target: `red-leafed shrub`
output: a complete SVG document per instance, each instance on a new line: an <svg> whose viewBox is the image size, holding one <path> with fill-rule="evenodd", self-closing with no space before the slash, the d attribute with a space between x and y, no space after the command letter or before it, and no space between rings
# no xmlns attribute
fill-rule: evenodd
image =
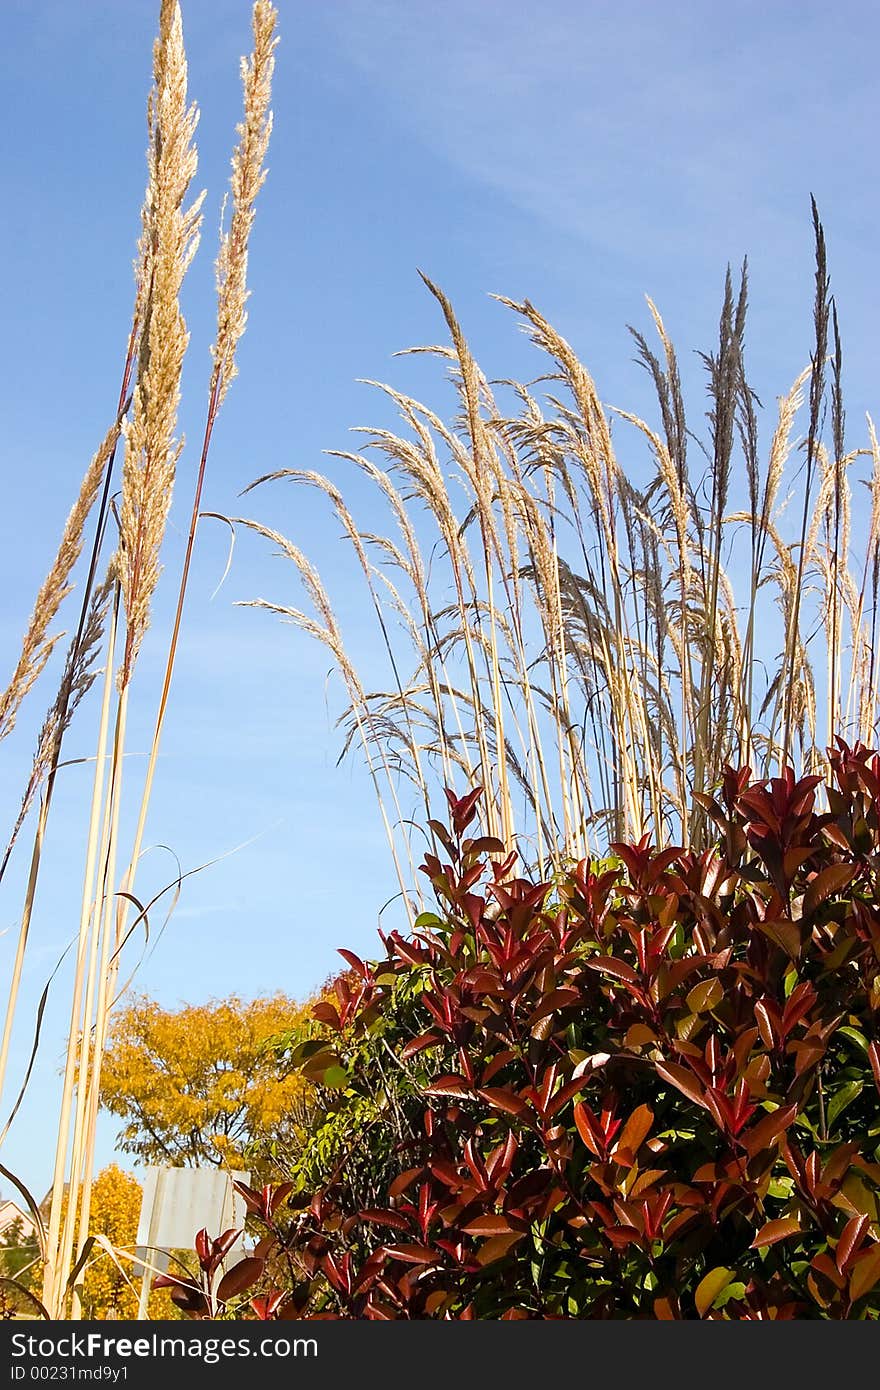
<svg viewBox="0 0 880 1390"><path fill-rule="evenodd" d="M751 783L747 771L726 771L717 799L702 799L719 832L717 846L702 853L620 844L603 866L584 861L554 885L521 879L500 842L467 838L478 793L451 802L451 828L433 827L444 852L424 860L441 908L407 935L391 933L383 960L368 964L345 952L351 970L338 980L337 1003L316 1008L327 1035L301 1046L296 1057L323 1086L327 1110L294 1177L294 1193L248 1192L249 1207L266 1234L257 1255L272 1262L272 1284L250 1307L261 1317L425 1318L880 1319L880 757L841 742L832 756L833 780L820 809L816 777Z"/></svg>

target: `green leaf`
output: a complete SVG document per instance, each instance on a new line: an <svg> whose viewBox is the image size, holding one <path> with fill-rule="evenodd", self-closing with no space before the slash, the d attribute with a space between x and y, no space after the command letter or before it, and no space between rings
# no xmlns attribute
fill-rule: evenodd
<svg viewBox="0 0 880 1390"><path fill-rule="evenodd" d="M786 1200L790 1198L794 1189L794 1182L789 1176L776 1179L772 1179L770 1183L768 1191L770 1196L777 1199Z"/></svg>
<svg viewBox="0 0 880 1390"><path fill-rule="evenodd" d="M730 1300L739 1300L743 1298L745 1294L746 1285L741 1282L732 1282L725 1288L715 1301L714 1308L723 1308Z"/></svg>
<svg viewBox="0 0 880 1390"><path fill-rule="evenodd" d="M291 1063L298 1067L307 1061L328 1050L326 1038L304 1039L294 1047L290 1054Z"/></svg>
<svg viewBox="0 0 880 1390"><path fill-rule="evenodd" d="M856 1043L866 1056L868 1055L868 1042L864 1035L857 1029L849 1025L845 1025L837 1029L836 1035L843 1035Z"/></svg>
<svg viewBox="0 0 880 1390"><path fill-rule="evenodd" d="M713 979L696 984L687 994L686 1001L689 1009L695 1014L699 1014L715 1008L722 1000L724 993L721 981L717 976Z"/></svg>
<svg viewBox="0 0 880 1390"><path fill-rule="evenodd" d="M342 1089L349 1083L349 1074L345 1068L337 1064L329 1067L321 1079L323 1084L332 1089Z"/></svg>
<svg viewBox="0 0 880 1390"><path fill-rule="evenodd" d="M827 1106L827 1128L830 1130L845 1108L858 1097L863 1088L863 1081L853 1081L846 1084L836 1091Z"/></svg>
<svg viewBox="0 0 880 1390"><path fill-rule="evenodd" d="M429 928L435 927L442 924L442 919L435 913L429 911L421 913L417 916L413 924L414 929Z"/></svg>
<svg viewBox="0 0 880 1390"><path fill-rule="evenodd" d="M339 1059L334 1051L327 1049L325 1044L322 1050L304 1062L298 1064L300 1069L307 1078L316 1082L322 1082L327 1071L334 1066L339 1066Z"/></svg>
<svg viewBox="0 0 880 1390"><path fill-rule="evenodd" d="M700 1282L694 1296L696 1307L699 1315L702 1319L710 1309L715 1306L716 1301L732 1281L734 1272L726 1267L716 1267L707 1273Z"/></svg>
<svg viewBox="0 0 880 1390"><path fill-rule="evenodd" d="M682 1016L676 1020L676 1036L682 1041L687 1042L695 1032L699 1031L704 1026L699 1014L693 1013Z"/></svg>
<svg viewBox="0 0 880 1390"><path fill-rule="evenodd" d="M853 1302L874 1288L880 1280L880 1242L870 1248L867 1254L859 1258L852 1269L849 1282L849 1295Z"/></svg>

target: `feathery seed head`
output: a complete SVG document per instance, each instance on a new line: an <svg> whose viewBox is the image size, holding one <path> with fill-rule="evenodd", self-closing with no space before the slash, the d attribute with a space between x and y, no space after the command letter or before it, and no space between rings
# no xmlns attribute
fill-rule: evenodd
<svg viewBox="0 0 880 1390"><path fill-rule="evenodd" d="M150 605L160 571L158 558L171 501L176 465L183 445L175 436L183 360L189 337L179 305L180 287L198 244L201 196L186 210L183 205L198 164L194 140L199 115L194 105L187 105L187 69L179 4L174 0L163 0L159 36L154 51L154 86L149 107L150 145L148 156L149 181L143 213L143 322L137 384L133 393L131 418L126 425L118 566L126 616L126 644L119 679L121 689L128 683L149 621Z"/></svg>
<svg viewBox="0 0 880 1390"><path fill-rule="evenodd" d="M81 553L85 524L98 493L107 463L116 445L120 430L120 422L114 422L86 471L77 500L68 517L54 563L38 594L34 610L23 642L21 654L9 685L0 697L0 740L13 728L20 705L42 671L60 635L48 638L47 633L63 600L71 590L70 575Z"/></svg>
<svg viewBox="0 0 880 1390"><path fill-rule="evenodd" d="M216 266L218 305L217 337L212 349L214 364L212 387L219 405L236 374L235 351L246 326L248 243L254 220L256 198L266 178L265 160L272 128L272 114L269 107L275 58L277 9L267 0L258 0L253 9L252 22L254 47L250 59L241 59L241 75L244 92L244 120L236 127L239 140L232 158L232 214L229 232L222 231Z"/></svg>

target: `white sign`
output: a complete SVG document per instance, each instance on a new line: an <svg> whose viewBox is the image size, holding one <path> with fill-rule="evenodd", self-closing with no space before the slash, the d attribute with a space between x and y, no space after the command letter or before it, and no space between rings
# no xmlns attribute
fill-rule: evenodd
<svg viewBox="0 0 880 1390"><path fill-rule="evenodd" d="M136 1243L135 1257L139 1262L146 1260L154 1267L151 1271L138 1264L134 1273L151 1274L168 1268L170 1250L192 1250L197 1232L205 1227L212 1240L231 1227L243 1229L246 1213L245 1201L233 1188L233 1181L249 1182L250 1172L227 1172L219 1169L173 1168L149 1166L146 1171ZM242 1255L239 1239L223 1263L227 1267L235 1263Z"/></svg>

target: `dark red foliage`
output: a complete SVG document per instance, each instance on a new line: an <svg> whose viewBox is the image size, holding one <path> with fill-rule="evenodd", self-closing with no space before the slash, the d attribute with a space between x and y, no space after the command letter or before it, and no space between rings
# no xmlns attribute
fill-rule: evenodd
<svg viewBox="0 0 880 1390"><path fill-rule="evenodd" d="M431 824L445 857L428 854L424 867L441 905L441 916L419 919L412 934L390 933L384 959L367 966L352 955L337 1009L318 1006L328 1039L314 1046L311 1076L344 1067L352 1086L333 1102L343 1116L377 1035L392 1047L405 1078L398 1107L410 1128L393 1146L397 1164L376 1205L357 1208L341 1165L314 1192L248 1193L248 1204L290 1272L286 1287L251 1301L254 1315L365 1318L877 1319L880 1315L880 756L838 740L822 810L818 778L787 775L760 784L729 768L716 797L701 800L718 831L718 846L703 853L619 844L602 864L581 861L553 886L520 878L500 841L466 839L479 792L450 800L451 828ZM351 1164L372 1162L367 1136Z"/></svg>

